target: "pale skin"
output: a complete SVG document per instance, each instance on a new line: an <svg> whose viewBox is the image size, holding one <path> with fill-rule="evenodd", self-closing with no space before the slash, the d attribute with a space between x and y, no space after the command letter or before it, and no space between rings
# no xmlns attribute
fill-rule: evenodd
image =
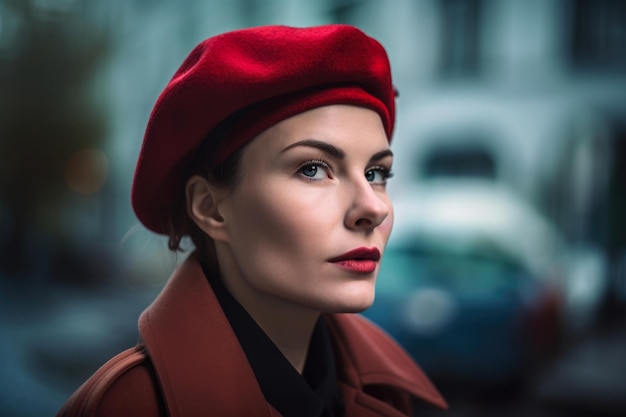
<svg viewBox="0 0 626 417"><path fill-rule="evenodd" d="M358 247L382 253L389 237L393 220L393 208L386 190L386 182L393 158L381 120L377 113L366 108L344 105L329 105L304 112L278 123L258 136L246 146L241 160L240 180L233 190L225 190L214 186L198 175L191 177L186 185L188 212L195 223L214 241L222 279L228 290L248 312L276 345L298 372L302 373L313 328L321 312L344 313L359 312L369 307L374 300L375 284L380 261L370 270L357 270L345 267L331 260Z"/></svg>

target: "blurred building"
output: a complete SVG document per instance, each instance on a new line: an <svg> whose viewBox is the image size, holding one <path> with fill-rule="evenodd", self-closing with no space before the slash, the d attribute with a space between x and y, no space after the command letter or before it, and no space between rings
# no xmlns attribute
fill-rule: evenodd
<svg viewBox="0 0 626 417"><path fill-rule="evenodd" d="M74 201L68 225L81 240L99 233L104 240L121 241L137 224L129 204L130 183L143 132L154 101L186 54L202 39L224 31L253 25L276 24L303 26L333 22L353 23L382 41L389 53L400 95L395 139L397 176L390 190L400 194L404 183L420 181L429 176L480 176L509 184L554 220L569 239L602 245L617 259L625 246L626 225L616 214L624 204L620 191L624 173L624 127L626 94L625 7L619 0L441 0L397 0L390 2L370 0L329 0L312 3L302 0L240 0L231 2L190 0L180 3L165 0L90 2L76 0L60 2L30 2L51 18L70 10L84 16L90 31L103 33L110 37L112 45L108 61L99 69L94 87L95 98L106 105L108 142L104 145L108 167L108 179L96 197L88 201ZM0 4L1 44L10 44L16 24L8 6Z"/></svg>
<svg viewBox="0 0 626 417"><path fill-rule="evenodd" d="M441 0L396 0L391 2L371 0L330 0L315 2L300 0L240 0L231 2L190 0L180 3L164 0L91 2L75 1L31 3L51 16L70 10L82 14L92 31L106 33L112 40L111 57L98 73L95 98L107 103L108 139L105 150L109 167L107 183L100 194L101 203L75 203L73 230L82 240L99 231L105 239L120 240L137 225L128 202L132 174L144 130L153 102L187 53L202 39L224 31L253 25L276 24L303 26L333 22L353 23L379 39L388 49L400 97L398 103L398 122L395 137L397 175L391 192L400 193L404 182L420 181L429 176L480 176L509 184L550 216L570 239L604 245L614 257L623 251L625 228L612 210L622 204L614 191L623 172L624 105L626 93L625 6L618 0ZM5 14L2 26L4 34L11 33L11 16ZM97 209L98 216L86 215Z"/></svg>

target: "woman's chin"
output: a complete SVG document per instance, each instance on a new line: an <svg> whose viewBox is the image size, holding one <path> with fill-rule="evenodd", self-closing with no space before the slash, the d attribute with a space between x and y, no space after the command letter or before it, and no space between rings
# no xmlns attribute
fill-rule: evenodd
<svg viewBox="0 0 626 417"><path fill-rule="evenodd" d="M372 306L374 299L374 291L372 290L365 291L353 292L349 294L345 294L337 299L335 301L328 312L333 313L360 313Z"/></svg>
<svg viewBox="0 0 626 417"><path fill-rule="evenodd" d="M355 305L345 309L344 311L340 311L340 313L360 313L366 310L370 307L371 307L372 303L366 303L368 304Z"/></svg>

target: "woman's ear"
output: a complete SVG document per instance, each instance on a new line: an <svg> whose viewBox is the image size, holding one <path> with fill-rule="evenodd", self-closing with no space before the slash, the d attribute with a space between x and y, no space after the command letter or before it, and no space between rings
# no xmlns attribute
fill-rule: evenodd
<svg viewBox="0 0 626 417"><path fill-rule="evenodd" d="M212 184L205 178L199 175L194 175L186 182L186 194L187 212L196 225L215 241L228 241L224 219L219 210L219 203L225 192Z"/></svg>

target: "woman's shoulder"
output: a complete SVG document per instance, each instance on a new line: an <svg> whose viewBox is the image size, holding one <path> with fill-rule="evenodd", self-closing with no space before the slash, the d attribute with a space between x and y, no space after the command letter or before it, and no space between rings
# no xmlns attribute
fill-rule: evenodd
<svg viewBox="0 0 626 417"><path fill-rule="evenodd" d="M150 417L166 415L155 372L143 346L138 345L115 356L98 369L69 399L58 413L56 417L85 417L89 416L100 417L127 415L133 415Z"/></svg>

